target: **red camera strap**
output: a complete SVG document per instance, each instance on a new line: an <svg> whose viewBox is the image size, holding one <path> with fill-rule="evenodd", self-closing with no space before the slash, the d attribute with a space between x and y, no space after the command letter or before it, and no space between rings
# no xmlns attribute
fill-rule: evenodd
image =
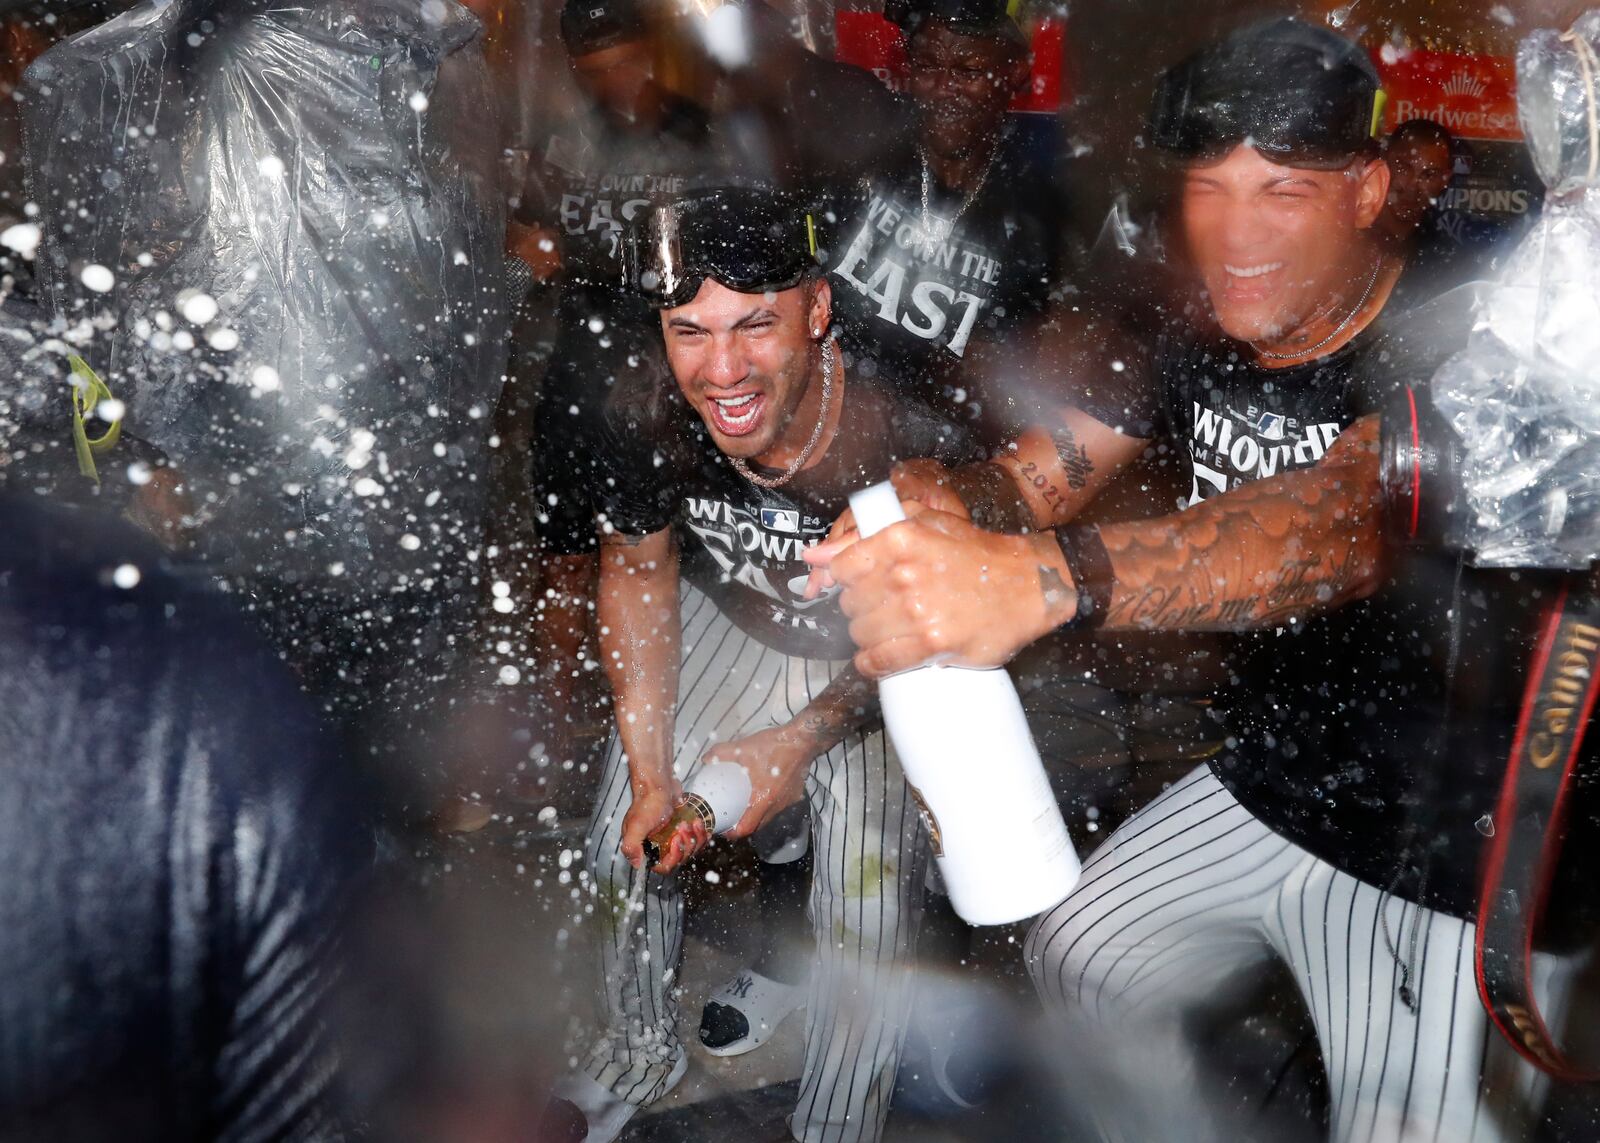
<svg viewBox="0 0 1600 1143"><path fill-rule="evenodd" d="M1600 1071L1581 1069L1555 1043L1534 998L1532 974L1534 936L1543 913L1565 836L1565 818L1584 737L1600 685L1600 600L1592 590L1561 590L1542 627L1494 819L1496 829L1481 881L1475 950L1476 974L1480 997L1495 1026L1519 1054L1556 1078L1576 1082L1600 1080Z"/></svg>

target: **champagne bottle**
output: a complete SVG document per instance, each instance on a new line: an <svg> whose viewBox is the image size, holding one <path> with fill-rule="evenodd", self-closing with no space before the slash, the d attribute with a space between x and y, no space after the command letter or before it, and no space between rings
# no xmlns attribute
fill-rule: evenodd
<svg viewBox="0 0 1600 1143"><path fill-rule="evenodd" d="M715 762L700 767L685 785L684 799L665 823L646 838L643 845L647 868L658 863L680 825L701 821L711 835L727 832L738 822L748 807L751 796L751 784L745 767L729 762Z"/></svg>
<svg viewBox="0 0 1600 1143"><path fill-rule="evenodd" d="M972 925L1005 924L1031 917L1062 900L1078 881L1080 866L1011 679L1003 669L978 670L927 665L880 680L879 693L886 726L912 794L923 813L951 905L962 918ZM858 528L865 537L906 518L892 485L885 482L856 493L849 498Z"/></svg>

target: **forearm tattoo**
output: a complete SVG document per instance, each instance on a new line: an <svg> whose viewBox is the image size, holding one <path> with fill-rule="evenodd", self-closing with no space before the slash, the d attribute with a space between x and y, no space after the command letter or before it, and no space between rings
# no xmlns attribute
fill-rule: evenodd
<svg viewBox="0 0 1600 1143"><path fill-rule="evenodd" d="M990 462L963 466L950 472L947 479L951 488L967 507L972 522L983 530L1000 533L1017 533L1032 529L1033 513L1022 496L1010 472L1003 466Z"/></svg>
<svg viewBox="0 0 1600 1143"><path fill-rule="evenodd" d="M1049 565L1041 564L1038 568L1040 588L1046 615L1054 626L1059 626L1069 620L1076 605L1077 593L1065 583L1058 571Z"/></svg>
<svg viewBox="0 0 1600 1143"><path fill-rule="evenodd" d="M846 667L800 714L794 724L802 731L814 737L826 750L852 730L877 717L880 709L876 684L864 677L852 665Z"/></svg>
<svg viewBox="0 0 1600 1143"><path fill-rule="evenodd" d="M1050 433L1056 448L1058 458L1069 488L1075 491L1081 491L1086 487L1094 471L1094 464L1087 454L1085 446L1079 443L1070 426L1061 425Z"/></svg>
<svg viewBox="0 0 1600 1143"><path fill-rule="evenodd" d="M1370 593L1378 583L1383 552L1375 462L1369 466L1343 465L1327 470L1312 469L1246 485L1175 516L1100 529L1115 571L1115 584L1106 625L1122 628L1235 630L1280 625Z"/></svg>

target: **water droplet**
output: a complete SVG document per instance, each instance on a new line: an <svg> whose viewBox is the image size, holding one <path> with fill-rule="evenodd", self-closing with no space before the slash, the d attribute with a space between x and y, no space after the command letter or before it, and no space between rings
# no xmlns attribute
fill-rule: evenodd
<svg viewBox="0 0 1600 1143"><path fill-rule="evenodd" d="M93 291L100 293L110 292L115 287L115 276L109 268L99 264L91 264L84 267L80 274L80 278L84 286Z"/></svg>

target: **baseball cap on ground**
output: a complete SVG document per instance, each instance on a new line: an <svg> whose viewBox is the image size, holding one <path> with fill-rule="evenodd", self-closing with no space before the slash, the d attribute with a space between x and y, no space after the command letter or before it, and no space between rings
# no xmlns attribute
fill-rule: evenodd
<svg viewBox="0 0 1600 1143"><path fill-rule="evenodd" d="M1373 149L1383 103L1380 77L1363 49L1328 29L1289 17L1248 26L1206 47L1168 70L1158 83L1150 120L1152 145L1183 160L1218 156L1246 141L1268 159L1282 165L1334 169Z"/></svg>
<svg viewBox="0 0 1600 1143"><path fill-rule="evenodd" d="M578 56L600 51L628 41L644 38L647 32L645 17L637 0L567 0L560 14L560 31L562 39L571 55Z"/></svg>

